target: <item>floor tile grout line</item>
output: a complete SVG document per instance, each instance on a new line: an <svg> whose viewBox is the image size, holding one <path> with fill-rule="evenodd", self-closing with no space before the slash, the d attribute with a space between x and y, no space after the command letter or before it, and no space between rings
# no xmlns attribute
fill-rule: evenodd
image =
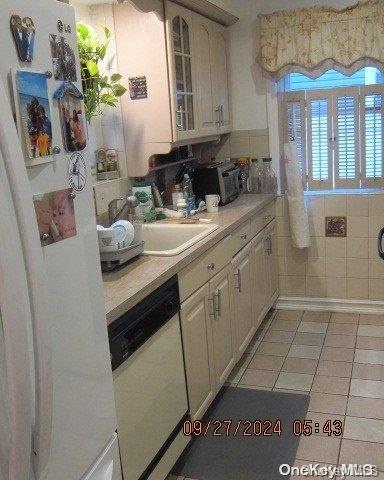
<svg viewBox="0 0 384 480"><path fill-rule="evenodd" d="M262 330L259 333L259 335L252 349L251 357L244 367L244 369L237 383L236 382L236 387L238 387L239 386L242 379L257 351L261 343L261 342L273 321L276 315L276 310L272 313L271 317L264 326ZM257 331L256 330L255 335L259 332Z"/></svg>
<svg viewBox="0 0 384 480"><path fill-rule="evenodd" d="M289 352L292 345L293 339L290 345L290 347L287 352L282 363L282 365L279 371L278 372L276 379L272 388L272 392L276 388L276 384L279 378L281 373L282 373L282 369L288 357ZM301 320L304 314L304 312L303 310L298 323L298 324L295 331L294 330L295 335L296 335L298 328L301 322Z"/></svg>

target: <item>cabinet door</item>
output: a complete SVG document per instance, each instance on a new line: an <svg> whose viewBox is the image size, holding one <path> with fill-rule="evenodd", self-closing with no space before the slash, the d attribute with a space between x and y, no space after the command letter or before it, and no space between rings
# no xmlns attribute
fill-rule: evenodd
<svg viewBox="0 0 384 480"><path fill-rule="evenodd" d="M264 239L265 247L266 262L267 292L267 305L269 309L276 299L278 292L278 266L277 249L277 245L276 222L274 221L266 228L265 235L265 241Z"/></svg>
<svg viewBox="0 0 384 480"><path fill-rule="evenodd" d="M253 296L252 294L253 306L254 322L255 328L258 328L264 317L267 306L267 282L268 282L266 270L266 253L263 232L262 232L254 238L252 242L252 265L253 287Z"/></svg>
<svg viewBox="0 0 384 480"><path fill-rule="evenodd" d="M174 125L174 133L175 141L191 138L198 136L196 116L196 105L195 90L196 86L195 65L194 45L193 26L193 13L190 11L171 2L166 2L166 25L169 59L168 57L171 92L171 105L173 113Z"/></svg>
<svg viewBox="0 0 384 480"><path fill-rule="evenodd" d="M229 78L229 45L228 32L226 28L218 24L214 24L213 41L213 64L214 86L214 97L215 99L214 106L217 111L218 125L218 133L227 133L231 131L230 91Z"/></svg>
<svg viewBox="0 0 384 480"><path fill-rule="evenodd" d="M233 309L232 320L233 324L235 353L239 359L246 349L255 332L255 327L253 317L252 294L252 262L251 245L247 245L232 261L231 267L232 279L232 289Z"/></svg>
<svg viewBox="0 0 384 480"><path fill-rule="evenodd" d="M210 294L210 301L212 305L211 317L213 345L213 354L217 391L223 385L235 364L232 337L232 325L230 295L230 269L228 265L209 282Z"/></svg>
<svg viewBox="0 0 384 480"><path fill-rule="evenodd" d="M197 85L196 91L198 110L198 128L200 136L216 134L218 126L217 125L218 118L214 108L213 85L213 63L214 51L213 47L214 43L213 34L213 22L206 18L198 14L194 14L193 22L194 32L196 61Z"/></svg>
<svg viewBox="0 0 384 480"><path fill-rule="evenodd" d="M191 415L193 420L201 418L212 401L215 395L214 371L213 370L212 359L213 351L208 299L209 295L209 287L207 283L193 295L181 304L181 321L185 361L188 393Z"/></svg>

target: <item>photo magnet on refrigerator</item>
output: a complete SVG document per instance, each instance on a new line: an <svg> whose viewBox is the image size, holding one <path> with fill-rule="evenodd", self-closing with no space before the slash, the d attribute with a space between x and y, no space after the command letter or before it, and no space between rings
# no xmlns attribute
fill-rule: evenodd
<svg viewBox="0 0 384 480"><path fill-rule="evenodd" d="M74 203L72 189L63 189L43 194L34 196L34 206L36 214L40 238L42 246L46 246L63 240L77 235L76 227Z"/></svg>
<svg viewBox="0 0 384 480"><path fill-rule="evenodd" d="M36 159L40 157L46 157L51 155L52 141L52 131L51 116L48 92L46 73L28 71L24 70L17 70L15 73L15 99L18 104L17 115L19 132L24 138L28 156L32 159Z"/></svg>
<svg viewBox="0 0 384 480"><path fill-rule="evenodd" d="M68 162L68 181L70 186L74 191L81 192L84 188L86 184L87 178L87 169L85 161L83 157L80 153L74 153L70 158Z"/></svg>
<svg viewBox="0 0 384 480"><path fill-rule="evenodd" d="M76 59L74 51L65 38L62 36L54 34L50 34L49 36L54 75L54 80L71 81L77 81L76 64Z"/></svg>
<svg viewBox="0 0 384 480"><path fill-rule="evenodd" d="M84 149L86 145L86 140L83 110L83 102L82 104L83 95L77 87L72 82L64 81L54 94L54 99L59 101L59 110L62 134L64 147L67 152L71 152L80 151Z"/></svg>
<svg viewBox="0 0 384 480"><path fill-rule="evenodd" d="M15 43L19 58L23 62L32 62L34 53L35 29L34 23L31 17L27 17L21 18L21 16L15 14L10 17L10 26L11 30Z"/></svg>

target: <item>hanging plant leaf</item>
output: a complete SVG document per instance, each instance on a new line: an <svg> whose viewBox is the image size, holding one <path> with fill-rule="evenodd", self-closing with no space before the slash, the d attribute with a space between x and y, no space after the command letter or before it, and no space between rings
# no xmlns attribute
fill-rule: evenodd
<svg viewBox="0 0 384 480"><path fill-rule="evenodd" d="M115 83L122 79L122 75L121 75L117 73L113 74L112 74L111 78L111 82L114 83Z"/></svg>
<svg viewBox="0 0 384 480"><path fill-rule="evenodd" d="M126 88L119 84L113 86L113 92L116 97L121 97L127 90Z"/></svg>
<svg viewBox="0 0 384 480"><path fill-rule="evenodd" d="M93 60L89 59L86 63L87 68L91 77L95 77L99 75L99 69L97 63Z"/></svg>

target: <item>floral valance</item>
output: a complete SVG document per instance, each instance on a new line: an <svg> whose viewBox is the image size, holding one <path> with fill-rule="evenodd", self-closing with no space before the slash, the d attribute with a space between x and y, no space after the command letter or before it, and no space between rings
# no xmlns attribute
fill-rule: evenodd
<svg viewBox="0 0 384 480"><path fill-rule="evenodd" d="M299 71L315 77L332 68L348 74L368 65L383 68L384 64L384 0L368 0L338 11L331 7L319 6L259 15L261 32L259 62L266 73L275 78L279 78L293 71Z"/></svg>

